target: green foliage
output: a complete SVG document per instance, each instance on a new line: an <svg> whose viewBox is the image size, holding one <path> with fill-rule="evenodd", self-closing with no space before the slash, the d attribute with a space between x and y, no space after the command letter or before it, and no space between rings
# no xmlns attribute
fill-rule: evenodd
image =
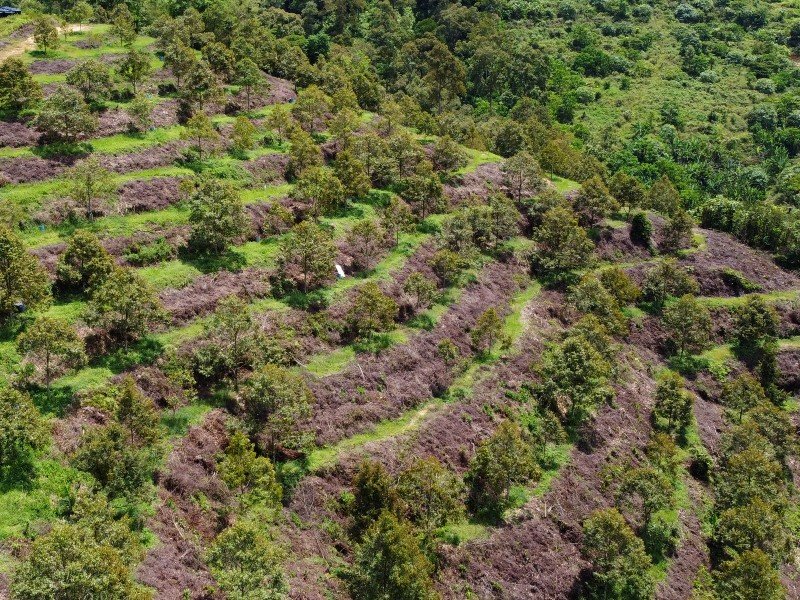
<svg viewBox="0 0 800 600"><path fill-rule="evenodd" d="M201 111L194 115L186 121L183 137L192 143L190 149L196 153L196 157L198 161L202 161L205 157L207 158L215 153L220 142L220 136L207 114Z"/></svg>
<svg viewBox="0 0 800 600"><path fill-rule="evenodd" d="M83 341L72 326L66 320L45 316L39 316L17 339L17 345L18 351L34 364L40 363L45 384L49 391L54 371L60 367L68 368L82 365L86 360Z"/></svg>
<svg viewBox="0 0 800 600"><path fill-rule="evenodd" d="M102 284L113 272L115 268L114 260L102 245L96 236L88 230L78 229L68 241L66 249L60 257L56 268L57 284L61 289L82 292L90 294Z"/></svg>
<svg viewBox="0 0 800 600"><path fill-rule="evenodd" d="M137 87L152 73L151 56L147 51L133 48L126 53L122 59L117 62L116 67L118 73L122 79L130 84L134 95L137 95Z"/></svg>
<svg viewBox="0 0 800 600"><path fill-rule="evenodd" d="M352 597L367 600L381 600L385 598L391 598L399 600L434 600L439 597L432 585L433 565L421 550L412 527L389 512L383 512L365 534L362 542L356 549L353 566L345 570L341 574Z"/></svg>
<svg viewBox="0 0 800 600"><path fill-rule="evenodd" d="M652 597L656 585L649 572L651 561L644 548L642 541L637 538L620 513L615 509L598 510L584 522L583 529L584 536L582 552L594 567L593 577L590 585L594 597L627 600Z"/></svg>
<svg viewBox="0 0 800 600"><path fill-rule="evenodd" d="M34 454L45 447L48 441L48 429L47 424L27 395L10 388L2 387L0 391L0 475L3 481L10 480L26 480L29 475Z"/></svg>
<svg viewBox="0 0 800 600"><path fill-rule="evenodd" d="M22 310L34 310L46 307L50 302L50 283L47 275L43 268L39 266L37 259L26 251L25 245L18 235L8 228L0 225L0 279L3 283L0 287L0 324L4 324L19 311L18 303L22 303Z"/></svg>
<svg viewBox="0 0 800 600"><path fill-rule="evenodd" d="M619 208L617 201L611 196L610 192L601 178L596 175L588 180L584 181L579 192L574 200L574 207L577 214L582 225L587 226L593 225L609 215Z"/></svg>
<svg viewBox="0 0 800 600"><path fill-rule="evenodd" d="M666 371L660 378L656 389L653 416L663 427L665 431L682 433L689 425L692 418L692 409L693 401L692 396L683 388L683 379L677 374L671 371Z"/></svg>
<svg viewBox="0 0 800 600"><path fill-rule="evenodd" d="M97 158L93 156L80 162L69 170L66 175L68 182L66 190L69 197L83 207L86 214L92 221L98 208L102 209L105 202L109 202L117 192L117 187L112 173L100 164Z"/></svg>
<svg viewBox="0 0 800 600"><path fill-rule="evenodd" d="M302 378L285 368L267 363L248 379L242 393L242 406L253 431L257 433L267 452L273 457L303 453L310 445L309 432L302 427L302 422L310 416L313 397L312 393Z"/></svg>
<svg viewBox="0 0 800 600"><path fill-rule="evenodd" d="M733 348L737 355L746 360L754 362L759 361L777 336L778 318L774 308L766 303L763 299L757 296L750 296L744 304L736 310L733 334Z"/></svg>
<svg viewBox="0 0 800 600"><path fill-rule="evenodd" d="M614 266L601 271L599 279L603 286L616 301L620 307L630 304L635 303L641 294L641 290L625 271L619 267Z"/></svg>
<svg viewBox="0 0 800 600"><path fill-rule="evenodd" d="M392 479L381 463L369 461L364 461L361 465L353 480L353 500L349 510L351 518L350 533L357 541L375 523L382 514L389 513L399 514L401 507L399 494Z"/></svg>
<svg viewBox="0 0 800 600"><path fill-rule="evenodd" d="M289 234L281 242L278 264L284 278L299 278L302 283L302 289L304 293L320 285L333 275L335 258L337 250L329 234L318 225L310 221L303 221L292 228Z"/></svg>
<svg viewBox="0 0 800 600"><path fill-rule="evenodd" d="M470 338L473 346L478 353L487 353L492 349L497 339L501 336L503 329L503 321L498 314L494 307L490 307L480 315L470 333Z"/></svg>
<svg viewBox="0 0 800 600"><path fill-rule="evenodd" d="M217 254L222 252L235 240L246 235L249 223L242 202L237 192L229 182L209 177L198 177L194 183L194 187L189 197L189 221L193 227L189 243L193 250L203 253Z"/></svg>
<svg viewBox="0 0 800 600"><path fill-rule="evenodd" d="M217 470L221 478L229 488L242 497L241 501L244 506L249 507L257 504L269 511L274 511L279 508L282 495L282 489L276 478L275 469L268 458L258 456L251 441L241 431L236 431L230 438L224 452L218 460Z"/></svg>
<svg viewBox="0 0 800 600"><path fill-rule="evenodd" d="M321 215L328 215L342 208L346 197L345 188L336 176L333 170L327 167L309 167L303 171L297 180L292 193L293 198L309 206L309 212L314 219L318 219Z"/></svg>
<svg viewBox="0 0 800 600"><path fill-rule="evenodd" d="M75 66L66 73L66 83L72 86L81 93L85 102L92 107L101 107L104 101L110 98L113 88L111 75L108 66L99 61L90 59Z"/></svg>
<svg viewBox="0 0 800 600"><path fill-rule="evenodd" d="M55 597L78 598L83 596L115 598L122 600L146 600L151 598L150 590L135 582L134 575L136 564L144 554L136 538L130 531L130 522L125 518L114 521L109 505L102 496L89 494L84 490L79 490L67 521L56 523L49 532L36 538L32 543L29 552L14 573L11 586L12 597L18 600L43 600Z"/></svg>
<svg viewBox="0 0 800 600"><path fill-rule="evenodd" d="M247 151L254 149L256 145L256 139L257 129L253 123L247 117L239 115L236 119L233 126L233 130L231 136L231 150L233 155L242 157L246 157Z"/></svg>
<svg viewBox="0 0 800 600"><path fill-rule="evenodd" d="M88 106L79 92L73 89L63 86L59 86L54 93L49 96L42 102L41 107L33 123L47 140L74 143L96 131L99 125L98 119L89 110Z"/></svg>
<svg viewBox="0 0 800 600"><path fill-rule="evenodd" d="M647 272L642 288L643 299L651 304L653 308L660 311L670 297L681 297L688 294L693 295L699 291L699 286L692 276L673 259L664 259Z"/></svg>
<svg viewBox="0 0 800 600"><path fill-rule="evenodd" d="M46 14L40 14L35 17L34 24L33 36L36 47L46 55L49 50L57 48L59 44L58 29L58 22L54 16Z"/></svg>
<svg viewBox="0 0 800 600"><path fill-rule="evenodd" d="M435 282L421 273L417 271L408 276L403 285L403 292L413 298L413 305L415 310L427 308L432 304L436 297L437 293L437 287Z"/></svg>
<svg viewBox="0 0 800 600"><path fill-rule="evenodd" d="M464 509L462 498L464 491L463 482L454 474L446 468L435 458L418 458L406 469L399 474L397 485L397 492L401 500L404 514L410 521L429 533L435 529L457 520L463 515Z"/></svg>
<svg viewBox="0 0 800 600"><path fill-rule="evenodd" d="M723 387L721 397L722 402L731 412L737 422L741 422L745 413L754 408L767 402L767 398L761 385L753 376L746 372L743 372L735 378L726 381Z"/></svg>
<svg viewBox="0 0 800 600"><path fill-rule="evenodd" d="M240 519L217 536L207 554L206 558L212 573L222 589L231 600L280 600L288 597L288 588L281 566L285 554L258 523Z"/></svg>
<svg viewBox="0 0 800 600"><path fill-rule="evenodd" d="M518 203L522 201L523 195L534 193L540 187L542 175L538 164L535 158L527 152L523 151L506 160L503 166L504 174L508 185L511 191L512 196Z"/></svg>
<svg viewBox="0 0 800 600"><path fill-rule="evenodd" d="M135 341L150 330L150 326L163 318L163 311L160 301L148 283L131 269L117 268L94 290L83 315L87 323L126 345L131 341Z"/></svg>
<svg viewBox="0 0 800 600"><path fill-rule="evenodd" d="M465 479L469 488L469 507L477 514L494 519L499 519L510 504L510 495L511 487L516 484L525 484L539 475L540 470L537 464L538 453L542 450L537 447L530 434L511 421L503 421L494 433L480 444L473 459Z"/></svg>
<svg viewBox="0 0 800 600"><path fill-rule="evenodd" d="M639 211L633 215L631 222L630 238L633 243L649 248L652 244L652 235L653 229L652 224L646 214L645 212Z"/></svg>
<svg viewBox="0 0 800 600"><path fill-rule="evenodd" d="M346 317L349 330L357 337L370 337L375 333L388 330L392 327L398 313L398 305L391 297L382 292L378 285L373 282L368 282L359 287L349 308Z"/></svg>
<svg viewBox="0 0 800 600"><path fill-rule="evenodd" d="M18 58L13 57L7 59L0 64L0 116L9 117L17 117L23 111L33 108L42 98L41 86L34 80L24 63Z"/></svg>
<svg viewBox="0 0 800 600"><path fill-rule="evenodd" d="M544 214L541 225L534 233L534 239L536 243L536 251L533 258L534 269L549 277L558 279L568 276L570 272L585 267L591 262L594 246L585 231L579 224L575 215L567 208L553 208Z"/></svg>
<svg viewBox="0 0 800 600"><path fill-rule="evenodd" d="M722 564L715 578L715 587L718 597L733 600L747 600L751 598L757 598L765 600L783 600L786 596L786 591L781 581L779 574L772 566L767 555L759 549L744 552L736 557Z"/></svg>
<svg viewBox="0 0 800 600"><path fill-rule="evenodd" d="M708 346L712 325L709 310L694 297L690 294L686 294L674 302L668 305L664 310L662 320L668 332L671 345L679 357L684 357L686 353L695 354L702 351Z"/></svg>

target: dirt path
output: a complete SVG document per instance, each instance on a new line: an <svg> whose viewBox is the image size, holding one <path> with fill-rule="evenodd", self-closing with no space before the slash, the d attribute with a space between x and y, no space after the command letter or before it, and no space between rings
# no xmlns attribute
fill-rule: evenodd
<svg viewBox="0 0 800 600"><path fill-rule="evenodd" d="M0 62L12 57L21 55L31 50L35 49L36 46L33 34L7 46L0 49ZM78 30L78 25L74 24L69 26L69 32L73 32ZM59 28L59 35L63 34L63 28Z"/></svg>

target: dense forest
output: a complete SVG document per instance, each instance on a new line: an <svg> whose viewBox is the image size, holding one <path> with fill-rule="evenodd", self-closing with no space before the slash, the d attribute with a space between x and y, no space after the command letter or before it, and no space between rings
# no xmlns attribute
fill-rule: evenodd
<svg viewBox="0 0 800 600"><path fill-rule="evenodd" d="M0 598L11 600L330 600L648 600L800 600L800 272L800 4L754 0L438 0L23 0L0 21Z"/></svg>

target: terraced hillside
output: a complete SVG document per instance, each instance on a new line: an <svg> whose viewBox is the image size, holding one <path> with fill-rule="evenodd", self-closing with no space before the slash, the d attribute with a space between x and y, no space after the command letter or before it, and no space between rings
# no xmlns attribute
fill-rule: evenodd
<svg viewBox="0 0 800 600"><path fill-rule="evenodd" d="M516 103L525 143L488 146L445 126L446 86L427 109L378 73L345 26L328 50L295 12L246 5L231 23L211 3L150 22L127 4L95 5L82 15L77 4L62 23L45 14L0 19L0 489L0 598L460 599L643 598L676 599L800 598L796 560L798 521L797 393L800 388L800 284L784 227L780 245L756 236L755 205L686 202L667 176L644 184L622 170L614 176L555 127L546 134L536 128L534 104ZM557 168L534 138L541 133L564 153L574 169ZM434 42L420 34L426 60L448 65ZM433 16L414 26L435 36ZM232 36L239 27L253 28L259 36ZM581 183L561 176L589 169ZM441 36L459 35L455 17Z"/></svg>

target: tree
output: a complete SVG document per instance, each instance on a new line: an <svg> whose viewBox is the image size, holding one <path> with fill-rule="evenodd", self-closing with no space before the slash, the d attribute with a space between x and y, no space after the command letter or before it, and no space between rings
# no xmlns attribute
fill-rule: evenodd
<svg viewBox="0 0 800 600"><path fill-rule="evenodd" d="M469 505L473 512L498 519L510 503L509 493L512 485L525 483L538 476L539 471L533 441L528 433L512 421L503 421L491 436L482 442L478 448L465 479L469 487Z"/></svg>
<svg viewBox="0 0 800 600"><path fill-rule="evenodd" d="M29 361L42 361L44 380L49 396L53 370L57 366L73 367L82 364L85 360L84 345L74 328L66 320L44 316L39 316L17 339L17 348Z"/></svg>
<svg viewBox="0 0 800 600"><path fill-rule="evenodd" d="M767 403L767 398L762 386L753 376L745 371L736 377L725 382L722 389L721 400L724 406L728 407L735 417L737 422L741 422L744 414L760 405Z"/></svg>
<svg viewBox="0 0 800 600"><path fill-rule="evenodd" d="M418 310L421 308L428 308L433 302L437 294L437 287L436 282L417 271L408 276L403 285L403 291L414 298L414 310Z"/></svg>
<svg viewBox="0 0 800 600"><path fill-rule="evenodd" d="M355 336L369 338L376 332L384 331L390 329L393 325L398 313L398 305L391 297L384 294L375 282L369 282L360 286L357 290L351 305L348 310L346 318L349 328Z"/></svg>
<svg viewBox="0 0 800 600"><path fill-rule="evenodd" d="M91 474L96 482L110 498L123 500L129 503L134 503L142 500L146 482L151 481L156 456L153 448L135 446L131 444L129 432L117 422L112 422L104 426L90 428L82 435L80 445L72 456L72 465L76 468Z"/></svg>
<svg viewBox="0 0 800 600"><path fill-rule="evenodd" d="M233 51L224 44L217 41L210 41L205 43L201 51L203 58L209 65L214 72L224 82L230 81L233 76L236 65L236 57Z"/></svg>
<svg viewBox="0 0 800 600"><path fill-rule="evenodd" d="M94 233L84 229L78 229L67 242L67 246L64 252L59 258L56 268L57 283L61 288L75 290L91 294L115 269L114 259L102 245Z"/></svg>
<svg viewBox="0 0 800 600"><path fill-rule="evenodd" d="M575 215L571 210L564 208L553 208L544 214L541 225L534 233L534 238L536 242L536 251L534 257L534 265L536 269L551 277L562 277L571 271L585 267L591 260L594 244L588 237L585 231L579 224Z"/></svg>
<svg viewBox="0 0 800 600"><path fill-rule="evenodd" d="M371 190L371 182L367 174L366 169L362 161L358 158L353 150L349 148L345 148L337 154L334 164L334 170L337 177L344 187L346 196L350 198L359 198L364 196Z"/></svg>
<svg viewBox="0 0 800 600"><path fill-rule="evenodd" d="M661 510L674 507L675 502L674 495L674 487L672 482L665 474L650 466L628 468L621 476L621 482L616 494L617 502L634 510L638 508L641 512L641 523L645 529L655 513Z"/></svg>
<svg viewBox="0 0 800 600"><path fill-rule="evenodd" d="M346 234L346 239L353 261L353 269L358 271L367 269L376 261L381 249L385 244L385 233L374 219L365 219L356 223Z"/></svg>
<svg viewBox="0 0 800 600"><path fill-rule="evenodd" d="M435 168L439 171L446 173L451 173L462 167L466 166L468 162L468 156L461 146L448 135L444 135L438 139L433 149L432 160Z"/></svg>
<svg viewBox="0 0 800 600"><path fill-rule="evenodd" d="M661 310L670 296L679 297L689 294L695 295L699 290L698 284L689 274L686 269L682 267L673 259L663 259L647 273L642 287L643 297L657 310Z"/></svg>
<svg viewBox="0 0 800 600"><path fill-rule="evenodd" d="M310 221L303 221L292 228L289 234L281 242L280 247L279 266L285 277L293 271L299 271L302 282L302 289L305 294L310 288L318 286L332 275L334 262L337 250L329 234L319 226Z"/></svg>
<svg viewBox="0 0 800 600"><path fill-rule="evenodd" d="M724 461L715 481L716 509L721 512L733 507L744 506L760 499L773 504L785 498L785 490L783 468L773 456L762 448L751 446L731 455Z"/></svg>
<svg viewBox="0 0 800 600"><path fill-rule="evenodd" d="M364 460L352 481L353 491L353 501L349 508L351 518L350 533L355 540L360 540L365 531L373 525L380 515L386 512L399 515L401 511L401 504L397 489L392 478L380 462Z"/></svg>
<svg viewBox="0 0 800 600"><path fill-rule="evenodd" d="M432 581L433 565L421 550L412 527L389 512L383 512L374 524L367 532L362 543L357 547L353 566L345 571L343 575L348 589L352 597L362 600L382 600L388 598L396 600L434 600L439 597L434 590Z"/></svg>
<svg viewBox="0 0 800 600"><path fill-rule="evenodd" d="M302 129L307 132L312 133L316 131L322 126L324 118L330 109L330 98L317 86L312 84L299 92L297 99L291 110L292 115Z"/></svg>
<svg viewBox="0 0 800 600"><path fill-rule="evenodd" d="M233 600L281 600L288 597L288 588L281 566L285 554L266 534L262 526L240 519L217 536L210 548L206 558L212 573L227 597Z"/></svg>
<svg viewBox="0 0 800 600"><path fill-rule="evenodd" d="M18 600L49 600L53 598L114 598L120 600L143 600L149 597L148 591L134 580L134 568L142 556L141 546L130 531L130 522L126 519L115 521L111 518L111 510L104 501L96 512L83 518L80 513L73 515L74 522L57 522L47 533L37 537L32 543L28 553L14 573L11 586L12 597Z"/></svg>
<svg viewBox="0 0 800 600"><path fill-rule="evenodd" d="M310 206L310 213L315 220L324 215L328 215L342 208L346 196L344 187L331 169L327 167L318 167L314 166L306 169L301 173L291 194L293 198Z"/></svg>
<svg viewBox="0 0 800 600"><path fill-rule="evenodd" d="M645 212L640 211L635 213L631 221L630 238L633 243L642 246L646 248L650 248L652 243L651 239L653 229L652 224L646 214Z"/></svg>
<svg viewBox="0 0 800 600"><path fill-rule="evenodd" d="M65 86L59 86L56 91L42 102L41 109L34 120L34 124L43 134L47 139L72 143L96 131L99 125L97 117L92 114L82 96L78 91Z"/></svg>
<svg viewBox="0 0 800 600"><path fill-rule="evenodd" d="M617 509L596 510L584 523L582 553L592 564L594 569L591 588L599 597L622 600L648 598L652 597L655 590L655 582L650 574L651 560L646 553L642 542L634 533Z"/></svg>
<svg viewBox="0 0 800 600"><path fill-rule="evenodd" d="M90 4L84 0L80 0L68 11L67 16L69 21L78 25L78 32L82 31L82 24L91 20L94 15L94 10L91 4Z"/></svg>
<svg viewBox="0 0 800 600"><path fill-rule="evenodd" d="M153 115L154 102L142 94L137 94L131 101L125 109L131 121L129 125L130 130L134 132L146 132L153 124Z"/></svg>
<svg viewBox="0 0 800 600"><path fill-rule="evenodd" d="M244 411L253 429L262 435L267 452L273 457L305 452L310 441L308 434L301 429L302 421L310 416L313 394L302 378L283 367L267 363L247 381L242 396Z"/></svg>
<svg viewBox="0 0 800 600"><path fill-rule="evenodd" d="M417 524L429 535L436 529L460 518L464 511L462 500L464 489L463 482L453 473L447 469L435 458L418 458L406 469L400 473L397 485L397 492L402 502L403 511L411 522Z"/></svg>
<svg viewBox="0 0 800 600"><path fill-rule="evenodd" d="M643 208L645 202L647 191L641 184L638 179L622 171L618 171L611 179L608 187L610 192L615 199L628 209L628 216L633 209Z"/></svg>
<svg viewBox="0 0 800 600"><path fill-rule="evenodd" d="M616 299L594 274L587 274L582 277L579 282L570 289L569 299L581 313L596 315L604 324L609 331L616 334L622 334L627 332L627 321Z"/></svg>
<svg viewBox="0 0 800 600"><path fill-rule="evenodd" d="M230 438L224 452L217 462L217 470L221 478L229 488L234 491L240 496L248 496L242 500L244 505L252 504L257 501L272 510L279 509L282 496L282 489L277 480L274 466L268 458L260 457L256 454L254 445L242 431L236 431Z"/></svg>
<svg viewBox="0 0 800 600"><path fill-rule="evenodd" d="M181 99L189 105L199 107L200 112L203 112L206 105L222 97L223 92L218 78L206 61L202 60L195 60L189 66L180 87L180 93Z"/></svg>
<svg viewBox="0 0 800 600"><path fill-rule="evenodd" d="M435 40L431 44L426 56L427 71L422 80L428 85L431 92L431 101L437 108L437 112L441 114L445 100L463 95L466 90L464 82L466 77L466 72L464 67L457 57L452 54L447 46L439 40Z"/></svg>
<svg viewBox="0 0 800 600"><path fill-rule="evenodd" d="M289 107L280 104L274 106L272 110L267 117L265 121L266 127L276 133L278 138L278 142L282 143L287 137L292 128L293 123L291 116Z"/></svg>
<svg viewBox="0 0 800 600"><path fill-rule="evenodd" d="M201 111L194 115L186 122L182 137L192 142L191 148L197 153L197 159L202 162L204 154L213 154L220 140L220 136L208 115Z"/></svg>
<svg viewBox="0 0 800 600"><path fill-rule="evenodd" d="M0 474L3 478L11 476L16 477L24 476L29 468L34 453L44 448L47 444L49 431L47 424L28 396L14 389L5 387L0 389Z"/></svg>
<svg viewBox="0 0 800 600"><path fill-rule="evenodd" d="M251 101L251 93L254 91L260 91L267 87L266 79L261 71L255 63L250 58L244 57L236 65L234 84L241 86L245 90L246 96L246 108L250 111Z"/></svg>
<svg viewBox="0 0 800 600"><path fill-rule="evenodd" d="M611 195L603 180L597 175L583 182L580 190L576 196L574 201L575 209L579 216L579 220L583 226L587 226L594 225L618 208L618 203Z"/></svg>
<svg viewBox="0 0 800 600"><path fill-rule="evenodd" d="M641 293L640 289L627 273L622 268L615 266L601 270L600 276L600 280L603 286L614 298L617 302L619 306L623 306L634 303L639 297Z"/></svg>
<svg viewBox="0 0 800 600"><path fill-rule="evenodd" d="M554 346L546 351L539 369L543 379L538 394L545 403L568 424L574 426L580 423L591 408L600 402L609 399L613 394L606 384L611 372L611 365L606 354L597 348L585 335L574 335L566 338L560 346Z"/></svg>
<svg viewBox="0 0 800 600"><path fill-rule="evenodd" d="M694 223L691 217L686 211L681 208L675 211L667 220L662 232L662 240L660 246L660 250L665 253L674 253L689 246L691 242L691 236Z"/></svg>
<svg viewBox="0 0 800 600"><path fill-rule="evenodd" d="M665 430L669 432L682 431L691 423L693 402L691 396L683 387L683 380L678 374L667 370L659 379L655 395L655 404L653 412L654 418L666 420Z"/></svg>
<svg viewBox="0 0 800 600"><path fill-rule="evenodd" d="M113 83L109 69L106 64L94 59L89 59L78 64L70 69L66 74L66 83L72 86L81 93L85 102L92 107L102 107L103 101L108 100L111 96L113 89Z"/></svg>
<svg viewBox="0 0 800 600"><path fill-rule="evenodd" d="M293 177L300 177L305 170L322 164L322 158L320 149L309 134L300 128L295 127L289 135L290 148L289 152L290 158L287 172Z"/></svg>
<svg viewBox="0 0 800 600"><path fill-rule="evenodd" d="M248 151L254 149L256 145L255 137L258 131L254 124L246 117L240 115L235 119L231 136L232 146L232 153L236 156L246 158Z"/></svg>
<svg viewBox="0 0 800 600"><path fill-rule="evenodd" d="M128 375L123 380L119 387L117 398L117 405L116 416L118 423L126 429L129 435L128 444L138 447L146 447L152 445L160 438L160 426L159 415L152 401L139 390L132 376Z"/></svg>
<svg viewBox="0 0 800 600"><path fill-rule="evenodd" d="M501 336L503 328L503 322L494 307L490 307L480 315L470 333L470 337L474 348L480 353L485 353L490 352L496 340Z"/></svg>
<svg viewBox="0 0 800 600"><path fill-rule="evenodd" d="M183 89L187 75L198 60L193 50L181 41L176 41L167 46L164 51L164 65L169 68L176 80L177 89Z"/></svg>
<svg viewBox="0 0 800 600"><path fill-rule="evenodd" d="M34 80L28 69L20 58L10 57L0 64L0 116L16 118L22 111L33 108L42 98L41 85Z"/></svg>
<svg viewBox="0 0 800 600"><path fill-rule="evenodd" d="M399 244L399 235L403 232L408 231L413 223L413 216L410 208L406 202L393 195L381 215L381 222L383 227L393 238L395 245Z"/></svg>
<svg viewBox="0 0 800 600"><path fill-rule="evenodd" d="M163 318L162 306L151 286L132 269L117 268L100 284L91 297L85 310L84 317L89 325L100 328L113 337L122 341L126 348L129 341L135 341L150 330L151 325Z"/></svg>
<svg viewBox="0 0 800 600"><path fill-rule="evenodd" d="M28 253L24 243L17 234L7 227L0 226L0 323L4 324L15 314L22 311L33 310L46 307L51 300L49 279L47 273L39 264L36 258Z"/></svg>
<svg viewBox="0 0 800 600"><path fill-rule="evenodd" d="M38 49L45 54L51 49L55 49L59 45L58 28L58 22L53 16L46 14L38 14L34 20L34 28L33 35L34 41Z"/></svg>
<svg viewBox="0 0 800 600"><path fill-rule="evenodd" d="M708 308L699 302L696 297L690 294L685 294L676 301L668 305L664 310L662 319L669 333L670 340L681 359L688 353L695 354L707 348L712 327L711 317Z"/></svg>
<svg viewBox="0 0 800 600"><path fill-rule="evenodd" d="M765 349L777 338L779 321L775 309L758 296L749 296L744 305L736 309L733 334L733 349L739 357L752 362L758 362L764 353Z"/></svg>
<svg viewBox="0 0 800 600"><path fill-rule="evenodd" d="M651 187L648 193L646 202L647 207L660 212L665 215L672 215L682 208L682 201L679 193L666 175L662 175Z"/></svg>
<svg viewBox="0 0 800 600"><path fill-rule="evenodd" d="M715 574L715 587L718 597L727 600L749 600L755 598L762 600L784 600L786 593L779 574L771 564L769 558L762 550L757 550L746 551L723 563Z"/></svg>
<svg viewBox="0 0 800 600"><path fill-rule="evenodd" d="M432 165L427 161L422 161L417 167L413 175L404 179L401 184L400 196L420 213L423 220L431 213L441 209L443 197L442 185L438 178L433 172Z"/></svg>
<svg viewBox="0 0 800 600"><path fill-rule="evenodd" d="M221 367L228 376L233 381L235 390L239 390L239 371L252 363L256 348L257 334L255 323L246 303L236 295L231 295L219 301L214 312L206 326L206 331L213 340L213 361L217 367Z"/></svg>
<svg viewBox="0 0 800 600"><path fill-rule="evenodd" d="M749 504L741 507L734 507L724 511L718 516L714 530L714 541L731 558L746 552L758 549L767 554L774 563L778 564L785 561L792 548L785 521L785 513L781 508L763 500L758 499Z"/></svg>
<svg viewBox="0 0 800 600"><path fill-rule="evenodd" d="M152 71L151 58L151 54L145 50L135 49L130 49L121 60L118 61L116 67L120 76L132 86L133 95L137 95L137 87Z"/></svg>
<svg viewBox="0 0 800 600"><path fill-rule="evenodd" d="M82 206L90 220L94 219L95 212L97 205L111 200L117 192L117 186L114 180L114 176L109 170L102 166L96 157L91 156L77 164L66 173L67 184L66 189L70 198Z"/></svg>
<svg viewBox="0 0 800 600"><path fill-rule="evenodd" d="M136 40L136 31L134 19L126 3L120 3L115 5L110 15L110 20L111 26L109 32L111 36L118 39L122 45L129 46Z"/></svg>
<svg viewBox="0 0 800 600"><path fill-rule="evenodd" d="M504 162L503 167L507 186L516 202L521 202L524 194L534 194L542 184L542 177L541 170L535 158L529 152L523 151L516 154Z"/></svg>
<svg viewBox="0 0 800 600"><path fill-rule="evenodd" d="M195 182L195 186L189 198L189 222L192 226L192 232L189 241L190 246L198 252L209 253L221 253L236 239L246 234L249 223L240 198L237 192L229 182L209 177L200 177Z"/></svg>

